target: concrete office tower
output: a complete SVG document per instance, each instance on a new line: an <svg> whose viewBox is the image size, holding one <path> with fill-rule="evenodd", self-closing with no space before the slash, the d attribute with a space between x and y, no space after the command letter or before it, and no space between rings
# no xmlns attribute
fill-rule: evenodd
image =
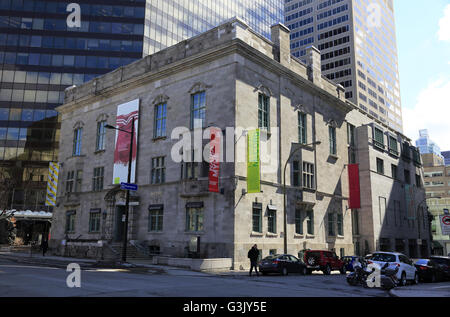
<svg viewBox="0 0 450 317"><path fill-rule="evenodd" d="M145 30L144 51L145 55L154 53L168 47L206 31L218 25L225 20L235 17L241 18L247 22L251 28L270 39L270 26L283 21L284 14L283 1L279 0L275 1L271 0L200 0L196 1L188 0L147 0Z"/></svg>
<svg viewBox="0 0 450 317"><path fill-rule="evenodd" d="M399 131L403 130L398 64L393 4L393 0L285 0L285 23L291 30L291 51L294 56L304 61L306 60L306 47L314 45L321 51L322 59L322 71L327 78L340 84L346 88L346 98L350 100L371 116L387 124L392 128Z"/></svg>

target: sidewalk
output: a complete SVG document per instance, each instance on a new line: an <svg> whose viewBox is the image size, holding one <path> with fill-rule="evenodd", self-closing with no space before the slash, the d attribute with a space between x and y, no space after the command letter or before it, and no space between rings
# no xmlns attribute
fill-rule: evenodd
<svg viewBox="0 0 450 317"><path fill-rule="evenodd" d="M59 267L66 268L68 264L72 263L76 263L83 267L91 267L98 262L97 260L87 259L72 258L57 256L48 255L44 256L40 253L33 253L7 252L0 252L0 259L4 259L13 261L19 263L27 264L46 265Z"/></svg>

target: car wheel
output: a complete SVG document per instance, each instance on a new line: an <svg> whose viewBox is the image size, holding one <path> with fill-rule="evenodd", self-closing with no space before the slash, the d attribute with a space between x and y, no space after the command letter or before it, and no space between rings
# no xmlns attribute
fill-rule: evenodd
<svg viewBox="0 0 450 317"><path fill-rule="evenodd" d="M316 266L317 260L315 257L311 256L307 258L307 264L311 266Z"/></svg>
<svg viewBox="0 0 450 317"><path fill-rule="evenodd" d="M324 274L326 275L330 275L331 273L331 267L327 264L324 270L323 271Z"/></svg>
<svg viewBox="0 0 450 317"><path fill-rule="evenodd" d="M419 277L417 273L415 273L414 280L413 281L414 285L420 284L419 283Z"/></svg>
<svg viewBox="0 0 450 317"><path fill-rule="evenodd" d="M406 286L407 284L406 274L404 271L401 275L400 284L400 286Z"/></svg>
<svg viewBox="0 0 450 317"><path fill-rule="evenodd" d="M283 267L282 270L281 274L284 276L287 276L288 274L288 272L287 267Z"/></svg>

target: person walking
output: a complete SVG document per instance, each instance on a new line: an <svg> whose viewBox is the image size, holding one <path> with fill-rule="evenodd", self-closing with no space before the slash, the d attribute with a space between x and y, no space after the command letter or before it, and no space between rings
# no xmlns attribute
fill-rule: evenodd
<svg viewBox="0 0 450 317"><path fill-rule="evenodd" d="M257 246L256 244L249 250L248 255L249 260L250 258L250 265L251 263L249 275L250 277L252 274L253 269L254 267L257 276L259 276L258 270L257 269L257 264L259 256L259 249L258 251Z"/></svg>
<svg viewBox="0 0 450 317"><path fill-rule="evenodd" d="M45 255L46 251L47 253L48 247L48 241L45 239L43 239L41 245L42 253L44 257Z"/></svg>

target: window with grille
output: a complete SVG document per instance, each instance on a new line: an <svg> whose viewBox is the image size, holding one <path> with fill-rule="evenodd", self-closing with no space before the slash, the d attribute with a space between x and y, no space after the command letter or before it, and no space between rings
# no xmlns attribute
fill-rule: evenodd
<svg viewBox="0 0 450 317"><path fill-rule="evenodd" d="M399 155L397 139L395 137L391 136L389 136L389 153L394 155L397 156Z"/></svg>
<svg viewBox="0 0 450 317"><path fill-rule="evenodd" d="M155 106L154 138L158 138L167 136L166 135L166 130L167 110L167 106L166 102ZM195 112L195 116L200 116L201 120L204 120L204 114L201 114L201 110L199 113ZM201 107L199 108L197 106L197 109L202 109Z"/></svg>
<svg viewBox="0 0 450 317"><path fill-rule="evenodd" d="M203 129L206 125L206 97L205 92L201 92L191 95L191 129L193 129L197 127L203 127Z"/></svg>
<svg viewBox="0 0 450 317"><path fill-rule="evenodd" d="M269 131L270 129L270 101L270 97L260 93L259 95L258 106L258 127L265 130Z"/></svg>
<svg viewBox="0 0 450 317"><path fill-rule="evenodd" d="M303 144L307 144L307 115L304 113L300 113L299 111L298 116L298 120L299 138L299 143Z"/></svg>
<svg viewBox="0 0 450 317"><path fill-rule="evenodd" d="M188 207L186 211L186 231L189 232L196 232L203 231L203 221L204 213L203 208L200 208Z"/></svg>
<svg viewBox="0 0 450 317"><path fill-rule="evenodd" d="M96 233L100 232L100 224L101 214L99 209L94 209L96 210L91 210L89 217L89 232L92 233Z"/></svg>
<svg viewBox="0 0 450 317"><path fill-rule="evenodd" d="M156 158L152 158L151 175L151 183L154 184L161 184L165 182L165 158L163 157L158 157Z"/></svg>
<svg viewBox="0 0 450 317"><path fill-rule="evenodd" d="M253 232L262 233L262 204L258 204L254 203L253 205L252 222L252 230Z"/></svg>
<svg viewBox="0 0 450 317"><path fill-rule="evenodd" d="M303 162L302 181L302 186L309 189L315 189L315 177L314 164Z"/></svg>
<svg viewBox="0 0 450 317"><path fill-rule="evenodd" d="M96 167L98 168L94 168L93 185L93 191L101 191L103 190L104 180L104 167Z"/></svg>
<svg viewBox="0 0 450 317"><path fill-rule="evenodd" d="M382 149L386 148L385 147L384 140L384 134L382 130L375 127L374 130L374 145L379 148Z"/></svg>
<svg viewBox="0 0 450 317"><path fill-rule="evenodd" d="M162 205L160 208L156 208L149 210L148 231L151 232L162 232L163 230L163 210Z"/></svg>

